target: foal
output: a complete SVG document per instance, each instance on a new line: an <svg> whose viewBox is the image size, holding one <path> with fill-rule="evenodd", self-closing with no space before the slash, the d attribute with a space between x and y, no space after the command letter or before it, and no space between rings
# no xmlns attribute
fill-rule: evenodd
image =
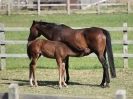
<svg viewBox="0 0 133 99"><path fill-rule="evenodd" d="M67 85L64 80L65 74L65 62L67 57L70 56L78 56L82 54L80 53L75 53L67 46L63 43L57 41L53 41L42 39L38 39L28 42L27 49L27 54L29 58L30 60L31 58L31 61L29 65L29 75L30 85L33 86L33 81L36 87L37 86L38 86L35 74L36 63L40 56L42 55L49 58L55 58L58 66L59 74L59 88L62 88L62 85L66 87L67 87Z"/></svg>

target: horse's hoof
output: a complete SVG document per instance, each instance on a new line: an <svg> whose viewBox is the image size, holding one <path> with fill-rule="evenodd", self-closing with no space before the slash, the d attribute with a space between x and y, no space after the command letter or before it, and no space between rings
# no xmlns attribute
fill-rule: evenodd
<svg viewBox="0 0 133 99"><path fill-rule="evenodd" d="M105 88L104 83L101 83L100 86L101 88Z"/></svg>
<svg viewBox="0 0 133 99"><path fill-rule="evenodd" d="M106 86L105 85L101 83L100 86L102 88L106 88Z"/></svg>
<svg viewBox="0 0 133 99"><path fill-rule="evenodd" d="M109 88L110 87L109 84L103 85L105 84L100 84L101 88Z"/></svg>
<svg viewBox="0 0 133 99"><path fill-rule="evenodd" d="M100 88L105 88L105 86L103 85L99 85L102 87Z"/></svg>
<svg viewBox="0 0 133 99"><path fill-rule="evenodd" d="M69 84L69 81L65 81L66 84Z"/></svg>
<svg viewBox="0 0 133 99"><path fill-rule="evenodd" d="M106 84L106 87L109 88L110 88L109 84Z"/></svg>

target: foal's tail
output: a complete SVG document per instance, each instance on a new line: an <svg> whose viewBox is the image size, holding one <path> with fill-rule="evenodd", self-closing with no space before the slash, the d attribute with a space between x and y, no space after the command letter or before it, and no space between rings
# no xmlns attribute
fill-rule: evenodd
<svg viewBox="0 0 133 99"><path fill-rule="evenodd" d="M111 39L109 31L103 29L103 31L106 36L106 47L108 58L109 65L111 74L111 77L114 78L116 77L116 72L114 62L114 60L112 48Z"/></svg>

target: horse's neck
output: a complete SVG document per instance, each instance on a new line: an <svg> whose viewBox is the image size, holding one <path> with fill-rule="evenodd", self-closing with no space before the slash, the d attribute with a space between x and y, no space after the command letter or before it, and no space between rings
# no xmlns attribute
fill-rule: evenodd
<svg viewBox="0 0 133 99"><path fill-rule="evenodd" d="M42 34L43 36L50 40L52 39L52 37L53 33L50 31L44 31Z"/></svg>
<svg viewBox="0 0 133 99"><path fill-rule="evenodd" d="M52 34L51 30L45 30L42 28L39 29L41 34L42 35L48 39L52 40L51 39L53 34Z"/></svg>
<svg viewBox="0 0 133 99"><path fill-rule="evenodd" d="M28 41L27 46L28 46L34 41Z"/></svg>

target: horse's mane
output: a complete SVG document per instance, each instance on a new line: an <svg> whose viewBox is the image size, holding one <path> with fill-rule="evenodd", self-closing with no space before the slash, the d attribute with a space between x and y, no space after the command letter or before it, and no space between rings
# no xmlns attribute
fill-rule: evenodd
<svg viewBox="0 0 133 99"><path fill-rule="evenodd" d="M41 21L33 21L33 24L37 24L35 23L42 25L46 25L52 27L59 27L66 28L70 28L70 27L64 24L59 24L47 22Z"/></svg>

